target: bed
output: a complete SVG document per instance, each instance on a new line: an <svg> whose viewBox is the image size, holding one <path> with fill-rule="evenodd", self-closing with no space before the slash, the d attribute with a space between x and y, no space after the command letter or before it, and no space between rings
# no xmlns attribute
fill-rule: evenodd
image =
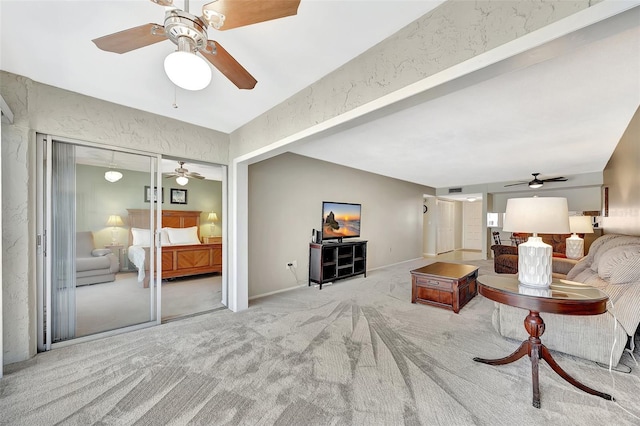
<svg viewBox="0 0 640 426"><path fill-rule="evenodd" d="M162 279L222 272L222 245L221 238L213 239L207 237L207 243L201 243L199 232L201 211L162 210L161 238L162 244ZM150 227L149 210L145 209L127 209L130 227L128 256L131 261L138 269L138 280L146 289L149 284L149 231ZM141 231L146 231L146 240L140 240ZM173 243L170 237L174 237Z"/></svg>

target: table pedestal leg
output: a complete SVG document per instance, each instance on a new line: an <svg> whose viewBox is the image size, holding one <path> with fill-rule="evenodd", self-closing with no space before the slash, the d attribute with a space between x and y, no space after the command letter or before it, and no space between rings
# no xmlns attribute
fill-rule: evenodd
<svg viewBox="0 0 640 426"><path fill-rule="evenodd" d="M480 362L491 365L504 365L515 361L521 358L525 355L529 355L531 361L533 402L533 407L540 408L539 378L538 374L540 358L544 359L557 374L574 386L590 394L601 397L608 400L613 400L612 395L597 391L583 384L572 377L558 365L551 355L548 349L541 343L540 336L544 333L545 325L538 312L530 311L524 322L524 326L530 336L528 340L523 341L519 348L507 357L496 359L485 359L477 357L473 358L474 361Z"/></svg>

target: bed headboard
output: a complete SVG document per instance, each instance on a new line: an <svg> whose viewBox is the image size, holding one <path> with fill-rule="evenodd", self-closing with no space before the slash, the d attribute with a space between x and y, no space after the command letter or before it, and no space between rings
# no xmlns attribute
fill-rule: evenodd
<svg viewBox="0 0 640 426"><path fill-rule="evenodd" d="M182 228L197 226L198 239L200 237L199 233L200 229L200 219L201 211L166 210L162 210L162 223L161 227ZM137 228L150 229L149 209L127 209L130 228ZM129 230L129 245L132 245L132 234Z"/></svg>

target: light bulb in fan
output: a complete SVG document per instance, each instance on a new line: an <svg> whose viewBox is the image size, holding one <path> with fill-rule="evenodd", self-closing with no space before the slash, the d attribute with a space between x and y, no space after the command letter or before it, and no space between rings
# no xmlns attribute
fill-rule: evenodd
<svg viewBox="0 0 640 426"><path fill-rule="evenodd" d="M210 67L204 59L191 52L179 51L175 51L166 57L164 63L165 72L171 81L176 85L184 89L194 91L203 89L208 86L211 81L212 75Z"/></svg>
<svg viewBox="0 0 640 426"><path fill-rule="evenodd" d="M176 179L176 183L181 186L185 186L188 182L189 181L187 177L183 176L178 176Z"/></svg>

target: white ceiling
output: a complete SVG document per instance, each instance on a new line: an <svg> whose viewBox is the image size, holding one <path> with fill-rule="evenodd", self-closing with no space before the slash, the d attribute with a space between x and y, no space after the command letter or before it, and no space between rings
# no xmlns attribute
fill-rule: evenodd
<svg viewBox="0 0 640 426"><path fill-rule="evenodd" d="M297 15L225 31L209 30L209 38L218 42L259 81L253 90L240 90L214 68L212 82L206 89L196 92L176 89L166 76L163 66L164 58L176 48L169 40L123 54L102 51L91 42L95 38L148 23L164 24L165 9L148 0L70 1L46 1L2 0L0 4L1 22L1 68L43 83L220 131L229 133L283 101L397 31L444 1L367 1L301 0ZM205 1L189 1L189 10L199 17ZM174 5L183 9L185 0L174 0ZM178 108L172 108L176 93Z"/></svg>
<svg viewBox="0 0 640 426"><path fill-rule="evenodd" d="M442 187L502 181L525 181L533 171L545 177L602 171L640 101L640 21L637 7L625 24L605 21L441 86L327 132L297 143L292 152L429 186ZM150 22L163 24L164 9L147 0L131 1L26 1L0 0L0 68L57 87L229 133L293 95L439 5L443 1L352 0L348 1L302 0L296 16L222 32L210 29L209 38L217 41L259 80L255 90L239 90L214 69L212 85L201 92L176 91L163 72L163 58L174 49L169 40L121 55L99 51L90 39ZM197 15L205 1L190 1L190 10ZM173 108L175 91L178 108Z"/></svg>

